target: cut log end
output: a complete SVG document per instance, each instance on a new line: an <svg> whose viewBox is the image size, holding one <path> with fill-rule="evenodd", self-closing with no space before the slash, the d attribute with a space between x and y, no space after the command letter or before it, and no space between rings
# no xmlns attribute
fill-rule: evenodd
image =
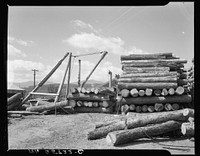
<svg viewBox="0 0 200 156"><path fill-rule="evenodd" d="M183 123L181 126L181 133L186 136L194 136L194 124L188 123Z"/></svg>

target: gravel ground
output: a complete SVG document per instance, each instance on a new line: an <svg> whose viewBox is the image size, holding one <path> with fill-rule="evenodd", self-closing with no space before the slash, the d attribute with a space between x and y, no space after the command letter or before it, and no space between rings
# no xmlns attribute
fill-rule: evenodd
<svg viewBox="0 0 200 156"><path fill-rule="evenodd" d="M194 141L186 138L176 138L171 139L167 138L156 138L156 141L152 141L151 139L140 139L132 143L120 146L115 147L107 144L105 138L100 139L96 140L87 140L87 133L94 129L94 123L96 122L110 120L116 118L116 116L112 114L92 113L78 113L80 114L60 115L33 115L25 116L22 118L15 118L9 119L8 130L8 145L9 149L72 149L118 149L122 150L127 149L163 149L167 150L172 154L195 154L194 145ZM172 149L176 146L185 146L184 148L178 149ZM165 147L169 147L166 149L160 144L165 144ZM172 146L166 146L167 145L174 145Z"/></svg>

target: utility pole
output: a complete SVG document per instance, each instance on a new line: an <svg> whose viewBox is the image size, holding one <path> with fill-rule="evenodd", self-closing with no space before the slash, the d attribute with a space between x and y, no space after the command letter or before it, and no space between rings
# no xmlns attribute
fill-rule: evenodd
<svg viewBox="0 0 200 156"><path fill-rule="evenodd" d="M35 80L36 72L40 70L33 69L32 70L34 73L34 89L36 85L35 84Z"/></svg>

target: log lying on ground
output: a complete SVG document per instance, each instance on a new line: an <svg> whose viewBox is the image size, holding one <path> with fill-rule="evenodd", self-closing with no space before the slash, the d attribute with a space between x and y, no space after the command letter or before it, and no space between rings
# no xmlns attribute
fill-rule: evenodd
<svg viewBox="0 0 200 156"><path fill-rule="evenodd" d="M179 104L174 103L173 105L172 103L172 110L175 111L173 110L178 110L180 108Z"/></svg>
<svg viewBox="0 0 200 156"><path fill-rule="evenodd" d="M110 125L102 127L99 128L89 132L87 135L88 140L92 140L97 139L104 137L110 132L118 130L122 130L125 129L126 126L125 121L118 121L120 122L116 122Z"/></svg>
<svg viewBox="0 0 200 156"><path fill-rule="evenodd" d="M177 111L160 112L154 113L150 113L150 115L148 115L138 118L134 119L132 118L128 118L126 124L127 124L127 128L129 129L145 126L149 124L154 124L168 121L170 120L181 121L185 122L188 121L189 115L188 113L185 117L183 114L183 111L185 110L175 110Z"/></svg>
<svg viewBox="0 0 200 156"><path fill-rule="evenodd" d="M166 88L163 88L161 94L163 96L167 96L168 94L168 92Z"/></svg>
<svg viewBox="0 0 200 156"><path fill-rule="evenodd" d="M7 110L9 110L9 111L14 109L18 107L20 105L21 101L22 100L17 99L19 100L17 100L13 102L7 106Z"/></svg>
<svg viewBox="0 0 200 156"><path fill-rule="evenodd" d="M172 105L168 103L167 102L164 106L165 110L168 111L172 110Z"/></svg>
<svg viewBox="0 0 200 156"><path fill-rule="evenodd" d="M190 109L188 108L183 110L183 115L185 116L194 117L194 109Z"/></svg>
<svg viewBox="0 0 200 156"><path fill-rule="evenodd" d="M127 89L122 89L120 92L122 97L128 97L129 95L129 90Z"/></svg>
<svg viewBox="0 0 200 156"><path fill-rule="evenodd" d="M113 111L111 107L107 108L101 107L75 107L74 110L74 112L79 113L112 113L112 111Z"/></svg>
<svg viewBox="0 0 200 156"><path fill-rule="evenodd" d="M125 78L120 78L116 81L121 82L127 83L140 82L177 82L177 77L173 76L167 76L165 77L141 77Z"/></svg>
<svg viewBox="0 0 200 156"><path fill-rule="evenodd" d="M63 102L58 102L55 104L51 102L50 104L50 102L46 105L37 106L29 107L25 110L27 111L34 112L42 112L48 110L54 110L56 106L57 109L61 107L65 107L65 106L69 105L68 101L61 101Z"/></svg>
<svg viewBox="0 0 200 156"><path fill-rule="evenodd" d="M171 69L168 67L139 67L141 68L135 67L129 67L126 66L122 67L122 70L126 72L130 72L129 71L133 73L142 73L157 72L158 71L163 72L167 72Z"/></svg>
<svg viewBox="0 0 200 156"><path fill-rule="evenodd" d="M178 64L183 63L181 64L187 63L187 60L183 59L158 59L160 60L156 59L154 60L127 60L121 61L121 63L122 65L127 64L139 64L152 63L156 63L160 64L164 63L162 64L167 63L171 63L169 64L175 63L173 64L178 63Z"/></svg>
<svg viewBox="0 0 200 156"><path fill-rule="evenodd" d="M164 107L162 103L156 103L154 107L155 109L155 111L160 112L164 109Z"/></svg>
<svg viewBox="0 0 200 156"><path fill-rule="evenodd" d="M153 90L149 88L146 88L145 93L146 96L151 96L153 92Z"/></svg>
<svg viewBox="0 0 200 156"><path fill-rule="evenodd" d="M40 115L42 114L37 112L23 111L7 111L8 116L9 115L11 114L15 114L28 115Z"/></svg>
<svg viewBox="0 0 200 156"><path fill-rule="evenodd" d="M136 88L132 88L134 89L131 89L130 94L132 97L137 97L138 95L138 90Z"/></svg>
<svg viewBox="0 0 200 156"><path fill-rule="evenodd" d="M159 89L155 89L154 92L155 97L156 96L160 96L161 92L161 90Z"/></svg>
<svg viewBox="0 0 200 156"><path fill-rule="evenodd" d="M163 57L163 59L167 57L172 57L172 53L159 53L155 54L135 54L125 55L121 55L121 61L124 60L137 60L152 59L162 59Z"/></svg>
<svg viewBox="0 0 200 156"><path fill-rule="evenodd" d="M22 99L22 94L21 93L17 93L15 94L9 98L7 100L7 105L9 105L15 101L18 101L21 97Z"/></svg>
<svg viewBox="0 0 200 156"><path fill-rule="evenodd" d="M192 100L191 95L182 95L178 96L174 95L176 96L164 96L166 97L161 96L155 97L156 96L147 97L149 96L144 97L128 98L123 98L122 100L122 104L129 104L127 105L133 104L140 105L147 104L164 103L190 103Z"/></svg>
<svg viewBox="0 0 200 156"><path fill-rule="evenodd" d="M156 89L160 89L167 88L165 89L173 88L177 88L177 83L170 82L166 82L165 83L163 82L162 82L158 83L160 82L148 83L149 82L145 83L128 83L118 82L118 88L121 89L133 89L131 88L144 89L149 88Z"/></svg>
<svg viewBox="0 0 200 156"><path fill-rule="evenodd" d="M181 122L175 121L167 121L167 122L144 127L139 127L134 129L122 130L112 132L108 133L107 137L106 138L107 143L115 146L118 145L132 142L136 140L136 139L145 138L149 136L153 136L158 135L172 131L179 129L180 129L181 125Z"/></svg>
<svg viewBox="0 0 200 156"><path fill-rule="evenodd" d="M190 137L194 136L194 123L186 122L187 123L182 123L181 127L181 131L184 136L190 136Z"/></svg>
<svg viewBox="0 0 200 156"><path fill-rule="evenodd" d="M168 93L170 95L174 95L175 93L175 92L174 88L169 88Z"/></svg>
<svg viewBox="0 0 200 156"><path fill-rule="evenodd" d="M129 106L125 104L126 105L122 105L121 107L121 111L122 115L125 115L129 110Z"/></svg>
<svg viewBox="0 0 200 156"><path fill-rule="evenodd" d="M143 90L139 90L138 93L139 96L144 96L145 95L145 91Z"/></svg>
<svg viewBox="0 0 200 156"><path fill-rule="evenodd" d="M176 94L178 95L182 95L184 92L184 88L182 86L178 86L175 91Z"/></svg>

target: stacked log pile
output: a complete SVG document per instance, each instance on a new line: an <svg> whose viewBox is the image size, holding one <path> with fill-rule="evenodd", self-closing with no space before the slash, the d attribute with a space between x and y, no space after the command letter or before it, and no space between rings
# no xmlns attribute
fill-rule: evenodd
<svg viewBox="0 0 200 156"><path fill-rule="evenodd" d="M94 130L90 131L87 136L88 140L100 139L101 138L106 137L106 139L107 143L115 146L128 143L133 142L138 139L143 138L150 138L153 136L157 136L164 135L170 132L178 131L182 131L183 135L192 136L194 135L194 126L189 125L188 123L189 119L192 123L193 122L194 110L189 108L185 109L183 109L167 112L149 113L145 115L136 115L136 113L131 112L127 115L119 115L116 119L109 121L100 123L96 123L95 126Z"/></svg>
<svg viewBox="0 0 200 156"><path fill-rule="evenodd" d="M74 109L75 112L80 113L111 113L113 112L113 108L115 104L116 99L115 101L116 92L115 88L106 88L102 87L104 88L72 88L70 93L68 97L69 103Z"/></svg>
<svg viewBox="0 0 200 156"><path fill-rule="evenodd" d="M158 53L156 54L132 54L127 56L121 55L121 61L123 73L118 80L118 87L120 91L120 95L122 96L121 105L121 112L126 113L130 111L141 112L155 112L177 110L183 108L187 108L189 103L191 103L192 99L190 94L187 89L188 81L187 76L187 72L184 68L184 64L188 61L175 56L171 53Z"/></svg>

